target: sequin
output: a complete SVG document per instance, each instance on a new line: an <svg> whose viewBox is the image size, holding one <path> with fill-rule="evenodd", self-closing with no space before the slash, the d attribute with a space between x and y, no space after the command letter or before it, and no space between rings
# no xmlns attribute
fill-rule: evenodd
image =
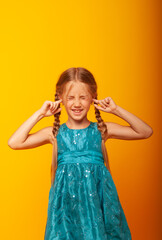
<svg viewBox="0 0 162 240"><path fill-rule="evenodd" d="M105 167L102 153L101 142L102 141L101 134L97 127L97 123L90 122L92 123L86 129L68 129L65 124L62 124L59 129L57 137L58 151L57 167L54 184L50 188L48 205L47 218L44 240L63 240L113 240L117 239L124 240L132 240L130 231L120 202L116 188L111 175L107 168Z"/></svg>

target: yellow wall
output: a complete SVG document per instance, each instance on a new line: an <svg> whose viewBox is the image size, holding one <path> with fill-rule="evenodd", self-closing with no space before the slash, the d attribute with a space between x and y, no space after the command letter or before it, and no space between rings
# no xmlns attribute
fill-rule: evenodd
<svg viewBox="0 0 162 240"><path fill-rule="evenodd" d="M156 0L132 0L120 1L100 0L45 1L41 0L34 1L10 0L1 2L0 15L0 43L1 61L0 65L1 91L1 130L1 139L0 184L1 194L0 203L1 209L0 238L4 240L39 240L44 238L44 234L47 214L48 196L50 185L50 171L52 152L52 146L48 145L28 150L13 150L8 147L7 142L12 133L28 118L41 107L45 100L54 100L55 84L61 72L70 67L84 67L90 70L94 75L98 84L98 94L100 99L110 95L117 104L138 116L151 126L154 132L151 138L143 140L124 141L114 139L108 140L106 144L113 178L134 240L160 240L162 236L160 236L160 169L161 99L161 83L160 40L161 36L160 29L160 1ZM120 124L129 125L125 121L114 115L101 112L104 121L113 121ZM53 116L42 120L35 125L31 132L35 132L41 128L53 124ZM61 117L61 123L68 120L64 108ZM95 122L94 111L92 108L88 117Z"/></svg>

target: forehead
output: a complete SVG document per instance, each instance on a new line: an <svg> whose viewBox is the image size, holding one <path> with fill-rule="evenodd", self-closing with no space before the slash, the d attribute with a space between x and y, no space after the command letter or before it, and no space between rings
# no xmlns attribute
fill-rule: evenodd
<svg viewBox="0 0 162 240"><path fill-rule="evenodd" d="M73 95L90 94L89 90L89 86L85 83L79 82L80 81L73 82L75 81L71 81L67 83L64 90L64 95L68 96L69 95Z"/></svg>

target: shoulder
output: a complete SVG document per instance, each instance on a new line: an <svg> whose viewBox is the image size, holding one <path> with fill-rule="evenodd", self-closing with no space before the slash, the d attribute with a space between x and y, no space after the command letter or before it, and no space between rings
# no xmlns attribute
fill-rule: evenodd
<svg viewBox="0 0 162 240"><path fill-rule="evenodd" d="M107 130L107 136L105 142L106 140L111 138L111 134L110 130L112 126L113 123L111 122L103 122L106 124Z"/></svg>
<svg viewBox="0 0 162 240"><path fill-rule="evenodd" d="M49 141L49 143L53 145L54 141L54 137L52 132L53 128L53 126L48 126L42 129L44 133L44 135L45 133Z"/></svg>
<svg viewBox="0 0 162 240"><path fill-rule="evenodd" d="M108 136L106 140L109 138L109 139L112 138L110 139L114 138L125 139L121 137L124 131L130 127L128 126L124 126L117 123L111 122L105 122L106 126L107 126Z"/></svg>
<svg viewBox="0 0 162 240"><path fill-rule="evenodd" d="M93 132L93 133L98 135L99 134L101 139L102 139L102 135L101 130L98 126L98 122L91 122L91 128ZM104 141L108 140L106 139L108 138L104 139ZM105 123L105 122L104 121L104 123ZM107 128L107 125L106 126Z"/></svg>
<svg viewBox="0 0 162 240"><path fill-rule="evenodd" d="M107 129L107 135L104 140L104 142L111 138L111 130L113 126L113 123L111 122L106 122L104 121L105 124ZM96 122L94 122L95 127L94 125L94 127L98 128L97 125L98 127L98 123Z"/></svg>
<svg viewBox="0 0 162 240"><path fill-rule="evenodd" d="M93 128L97 128L97 122L92 122L92 120L90 126Z"/></svg>
<svg viewBox="0 0 162 240"><path fill-rule="evenodd" d="M49 126L43 129L46 131L46 135L47 134L49 138L49 141L53 146L55 138L54 137L52 130L53 130L53 126ZM64 124L60 125L59 131L62 129L63 132L65 127L65 122Z"/></svg>

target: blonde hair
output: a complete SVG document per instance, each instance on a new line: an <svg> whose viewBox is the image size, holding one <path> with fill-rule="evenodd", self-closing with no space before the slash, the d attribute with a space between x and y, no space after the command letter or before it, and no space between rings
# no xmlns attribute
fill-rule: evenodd
<svg viewBox="0 0 162 240"><path fill-rule="evenodd" d="M65 85L70 81L79 81L83 83L85 83L89 86L89 90L92 96L92 98L97 99L97 85L95 80L94 77L91 72L84 68L80 67L75 68L75 66L64 71L60 76L56 84L56 86L55 101L59 100L59 95L62 95ZM108 134L107 127L102 118L101 117L100 112L95 106L95 114L97 121L97 126L98 128L101 133L102 139L102 148L104 159L104 163L110 171L109 162L104 140ZM61 112L59 112L54 115L54 119L53 127L52 131L55 139L54 144L53 154L53 158L51 168L51 183L53 183L54 179L54 173L56 169L57 157L56 151L57 147L56 137L59 129L60 127L60 116ZM60 103L58 107L59 109L60 105Z"/></svg>

